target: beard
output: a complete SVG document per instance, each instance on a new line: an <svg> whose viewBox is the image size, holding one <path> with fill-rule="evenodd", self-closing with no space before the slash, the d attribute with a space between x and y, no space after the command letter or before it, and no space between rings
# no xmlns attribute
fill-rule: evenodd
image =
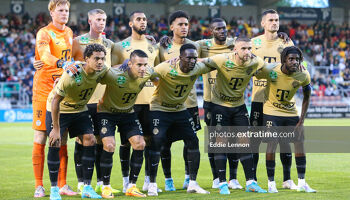
<svg viewBox="0 0 350 200"><path fill-rule="evenodd" d="M141 28L138 28L134 26L132 26L132 29L140 35L142 35L146 34L146 28L145 30L141 30Z"/></svg>
<svg viewBox="0 0 350 200"><path fill-rule="evenodd" d="M227 37L227 36L223 37L215 37L215 39L221 42L226 41Z"/></svg>

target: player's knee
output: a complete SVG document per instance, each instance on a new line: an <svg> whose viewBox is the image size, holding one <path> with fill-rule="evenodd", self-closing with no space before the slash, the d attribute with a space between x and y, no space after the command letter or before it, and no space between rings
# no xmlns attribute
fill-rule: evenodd
<svg viewBox="0 0 350 200"><path fill-rule="evenodd" d="M92 146L96 144L96 140L93 134L85 134L83 137L83 145L86 146Z"/></svg>
<svg viewBox="0 0 350 200"><path fill-rule="evenodd" d="M141 136L141 138L134 143L133 143L132 147L134 148L132 149L139 150L144 150L144 148L146 144L143 138Z"/></svg>
<svg viewBox="0 0 350 200"><path fill-rule="evenodd" d="M115 150L115 142L111 141L110 141L104 144L104 150L108 151L109 152L114 152Z"/></svg>
<svg viewBox="0 0 350 200"><path fill-rule="evenodd" d="M45 131L41 131L35 130L34 133L34 142L38 144L44 144L46 143L47 135Z"/></svg>

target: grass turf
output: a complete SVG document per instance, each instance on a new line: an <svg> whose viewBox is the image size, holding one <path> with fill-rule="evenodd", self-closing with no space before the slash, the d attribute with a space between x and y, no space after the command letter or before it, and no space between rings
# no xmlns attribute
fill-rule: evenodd
<svg viewBox="0 0 350 200"><path fill-rule="evenodd" d="M184 165L182 157L182 152L183 142L178 142L172 145L172 173L177 191L159 193L159 197L148 197L146 198L159 199L230 199L234 198L241 199L299 199L350 199L350 193L349 187L350 183L350 154L307 154L307 160L306 179L310 186L319 191L314 194L299 193L295 191L282 189L282 168L279 159L276 159L276 175L275 179L279 193L275 194L263 194L247 193L243 191L231 190L231 194L226 196L219 195L217 189L211 189L212 177L210 168L207 156L204 152L203 143L203 131L199 131L200 146L201 154L201 162L197 181L204 188L210 191L211 195L188 194L182 189L182 185L184 178ZM0 123L0 132L1 136L0 143L0 199L33 199L34 185L34 179L31 159L33 140L33 133L30 123ZM74 139L68 141L69 162L67 180L68 184L76 190L77 182L74 167L73 153L74 151ZM346 126L350 124L350 119L307 119L304 125L319 126ZM114 188L122 190L122 181L118 151L118 147L114 156L114 167L112 173L111 183ZM258 179L261 186L265 189L267 188L267 178L265 166L265 156L261 153L258 169ZM50 186L47 166L45 162L44 177L44 185L46 189L46 197L41 199L48 199ZM164 177L160 166L157 181L160 188L164 190ZM238 170L238 179L242 186L245 186L244 174L240 163ZM297 175L295 165L295 161L293 158L292 174L292 178L297 184ZM143 183L144 171L142 169L137 185L141 190ZM134 199L121 194L114 197L117 199ZM80 199L80 196L70 197L63 196L63 199ZM94 187L96 180L94 175L92 184Z"/></svg>

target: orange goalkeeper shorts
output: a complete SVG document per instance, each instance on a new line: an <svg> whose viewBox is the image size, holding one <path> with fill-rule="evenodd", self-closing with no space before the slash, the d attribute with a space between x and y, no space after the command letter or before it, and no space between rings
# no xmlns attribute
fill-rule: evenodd
<svg viewBox="0 0 350 200"><path fill-rule="evenodd" d="M32 128L35 130L46 131L45 118L46 120L46 101L33 101L32 105L33 107L33 117Z"/></svg>

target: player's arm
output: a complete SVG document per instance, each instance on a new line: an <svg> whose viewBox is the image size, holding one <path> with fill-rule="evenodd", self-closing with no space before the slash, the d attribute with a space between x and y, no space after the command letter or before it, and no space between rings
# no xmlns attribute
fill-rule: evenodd
<svg viewBox="0 0 350 200"><path fill-rule="evenodd" d="M308 108L310 101L311 91L312 89L310 83L311 83L311 79L309 74L306 70L306 78L304 82L302 83L303 93L303 98L301 114L298 124L295 126L298 127L303 126L304 121Z"/></svg>
<svg viewBox="0 0 350 200"><path fill-rule="evenodd" d="M80 39L76 38L73 40L72 51L72 58L73 56L74 60L79 61L84 61L83 52L79 42L79 40Z"/></svg>
<svg viewBox="0 0 350 200"><path fill-rule="evenodd" d="M303 126L305 117L309 106L311 93L311 85L309 84L305 86L303 86L303 100L302 104L301 115L299 121L296 126L298 127Z"/></svg>
<svg viewBox="0 0 350 200"><path fill-rule="evenodd" d="M56 57L51 54L50 46L50 42L51 40L49 36L45 31L41 30L40 30L37 35L37 40L36 45L37 51L39 55L41 61L48 66L57 66L57 62L59 61L59 58Z"/></svg>
<svg viewBox="0 0 350 200"><path fill-rule="evenodd" d="M225 60L225 56L221 54L217 55L216 55L203 59L198 59L198 62L202 63L208 67L210 68L217 69L223 64Z"/></svg>
<svg viewBox="0 0 350 200"><path fill-rule="evenodd" d="M59 147L60 141L61 143L60 130L59 119L60 113L59 111L60 107L60 103L63 99L64 97L56 93L55 92L51 105L51 109L52 123L53 127L50 133L49 138L49 145L52 147Z"/></svg>

